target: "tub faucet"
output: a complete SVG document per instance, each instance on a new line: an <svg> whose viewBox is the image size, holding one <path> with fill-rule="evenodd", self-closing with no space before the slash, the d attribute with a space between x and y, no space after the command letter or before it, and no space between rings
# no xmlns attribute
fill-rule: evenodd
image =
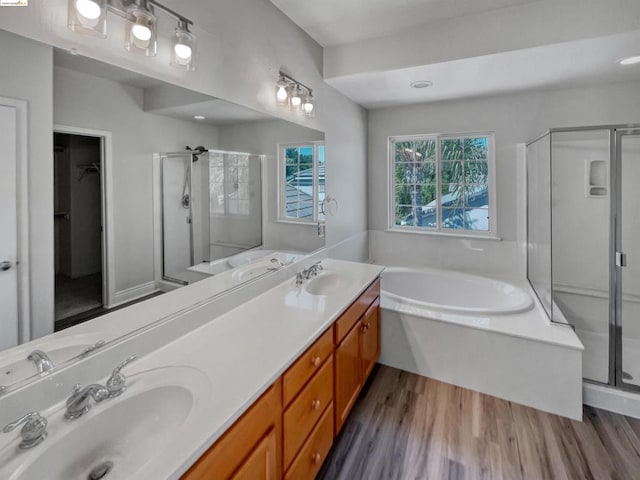
<svg viewBox="0 0 640 480"><path fill-rule="evenodd" d="M35 350L28 355L27 359L34 362L38 373L43 373L51 370L56 367L47 354L41 350Z"/></svg>

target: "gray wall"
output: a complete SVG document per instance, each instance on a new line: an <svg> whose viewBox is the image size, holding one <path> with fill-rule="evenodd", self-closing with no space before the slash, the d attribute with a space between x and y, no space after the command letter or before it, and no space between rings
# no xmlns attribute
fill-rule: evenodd
<svg viewBox="0 0 640 480"><path fill-rule="evenodd" d="M170 46L168 39L175 22L167 18L161 19L159 52L156 58L146 58L131 54L123 48L124 22L115 15L109 16L110 27L108 39L103 39L75 34L66 28L67 0L49 0L45 2L32 2L26 8L4 8L0 17L0 28L64 49L75 48L80 54L268 113L326 132L327 183L342 206L337 215L327 219L327 245L334 245L367 229L366 209L366 111L324 83L322 76L323 49L268 0L219 0L194 2L166 1L166 5L197 21L194 31L198 38L198 66L195 72L181 72L168 66ZM40 308L33 314L41 313L43 319L52 318L53 312L52 280L53 276L53 219L52 170L50 166L45 169L30 169L34 200L39 215L31 220L38 225L32 244L35 262L44 267L43 275L38 279ZM307 120L278 108L275 101L275 81L281 68L313 89L317 107L315 118ZM51 50L44 47L49 54L48 60L38 55L17 55L18 61L28 57L35 71L15 76L22 68L3 68L17 85L23 86L26 78L38 87L35 97L48 95L48 110L37 115L38 122L47 122L51 126L50 89L48 94L46 78L51 75L42 72L42 67L51 67ZM122 181L122 191L141 188L148 192L150 178L140 187L135 180L145 170L135 161L117 176L116 181ZM144 224L149 220L131 214L125 222L124 229L132 229L130 243L143 244L145 239L138 221ZM40 144L46 141L46 156L34 157L51 159L50 145L51 127L28 133ZM147 272L138 271L118 278L117 289L144 281ZM130 249L120 255L119 266L138 259ZM150 253L150 243L142 255L145 259ZM119 200L116 208L121 210L126 201ZM19 98L30 98L29 92L24 92ZM365 251L356 251L358 257L366 256ZM148 225L143 225L142 230L148 231ZM140 254L140 248L131 249Z"/></svg>
<svg viewBox="0 0 640 480"><path fill-rule="evenodd" d="M217 143L218 133L216 127L196 122L184 121L143 112L144 89L124 85L113 81L58 67L54 68L54 121L56 125L73 126L111 132L113 144L114 224L115 243L114 248L116 293L154 280L152 176L152 153L157 152L183 151L186 145L206 145L214 148ZM179 178L177 182L182 183L183 178Z"/></svg>
<svg viewBox="0 0 640 480"><path fill-rule="evenodd" d="M519 266L519 273L524 273L524 223L524 205L523 200L524 178L522 165L518 165L518 144L529 141L547 129L554 127L640 122L640 84L630 83L586 88L579 88L520 94L512 94L474 99L380 109L369 111L369 209L368 214L371 239L371 257L389 263L405 263L412 262L475 271L514 274L514 265ZM389 136L408 134L474 132L495 131L496 149L497 212L499 242L495 241L386 232L388 219L387 141Z"/></svg>
<svg viewBox="0 0 640 480"><path fill-rule="evenodd" d="M28 114L29 212L30 250L28 259L31 288L31 304L32 334L36 337L49 333L52 328L54 312L53 289L54 267L53 216L53 151L52 147L53 127L53 101L52 97L53 83L53 52L51 47L0 30L0 96L28 100ZM6 8L2 8L3 16Z"/></svg>

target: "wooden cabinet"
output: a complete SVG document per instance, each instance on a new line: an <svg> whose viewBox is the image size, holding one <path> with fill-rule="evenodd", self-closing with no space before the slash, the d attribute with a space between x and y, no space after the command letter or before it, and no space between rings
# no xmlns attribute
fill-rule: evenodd
<svg viewBox="0 0 640 480"><path fill-rule="evenodd" d="M335 436L342 427L380 353L380 281L376 280L349 307L292 365L192 467L181 480L312 480L316 476L330 449Z"/></svg>
<svg viewBox="0 0 640 480"><path fill-rule="evenodd" d="M335 353L335 425L336 433L340 431L355 401L362 386L362 369L360 357L360 338L361 334L358 327L354 325L351 330L337 347Z"/></svg>
<svg viewBox="0 0 640 480"><path fill-rule="evenodd" d="M358 395L377 360L380 352L379 297L380 281L376 281L345 313L350 315L355 309L362 314L354 323L349 319L350 331L341 338L338 328L343 317L336 322L336 337L339 342L335 350L335 425L336 435L340 431L354 404L357 399ZM371 301L363 307L363 298Z"/></svg>
<svg viewBox="0 0 640 480"><path fill-rule="evenodd" d="M277 442L276 431L272 428L258 445L254 449L247 459L243 462L237 471L232 477L232 480L277 480ZM208 478L214 478L213 476Z"/></svg>
<svg viewBox="0 0 640 480"><path fill-rule="evenodd" d="M366 380L371 372L380 354L380 301L378 297L369 308L360 322L360 349L362 364L362 370L363 380Z"/></svg>
<svg viewBox="0 0 640 480"><path fill-rule="evenodd" d="M183 475L182 480L222 480L231 479L235 480L244 479L282 479L281 455L279 449L280 438L282 434L281 423L282 418L281 399L282 392L280 380L277 380L217 442ZM257 476L245 476L257 473L261 474Z"/></svg>

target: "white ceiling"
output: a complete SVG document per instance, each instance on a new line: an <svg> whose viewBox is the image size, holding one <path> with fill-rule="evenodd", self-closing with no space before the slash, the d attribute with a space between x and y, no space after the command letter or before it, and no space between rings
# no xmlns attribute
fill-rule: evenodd
<svg viewBox="0 0 640 480"><path fill-rule="evenodd" d="M475 14L490 10L535 2L540 0L324 0L312 1L290 0L270 0L276 6L322 46L331 46L354 42L399 33L406 29L429 23L434 21Z"/></svg>
<svg viewBox="0 0 640 480"><path fill-rule="evenodd" d="M328 83L356 102L367 108L378 108L396 105L430 102L529 90L539 90L547 88L563 88L640 80L640 65L628 66L617 65L616 59L636 53L640 42L640 31L606 37L569 42L475 57L417 67L376 72L369 72L328 79ZM423 89L409 88L410 83L419 80L433 81L433 86Z"/></svg>

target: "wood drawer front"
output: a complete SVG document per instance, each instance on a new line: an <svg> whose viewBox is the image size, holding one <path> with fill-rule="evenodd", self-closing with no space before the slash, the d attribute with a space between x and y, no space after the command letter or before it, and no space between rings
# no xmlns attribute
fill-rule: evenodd
<svg viewBox="0 0 640 480"><path fill-rule="evenodd" d="M319 370L326 360L333 353L333 332L331 327L300 357L283 375L283 398L285 406L289 404L312 376Z"/></svg>
<svg viewBox="0 0 640 480"><path fill-rule="evenodd" d="M287 468L324 411L333 399L333 359L331 356L300 394L285 411L283 425L284 444L283 448L285 469Z"/></svg>
<svg viewBox="0 0 640 480"><path fill-rule="evenodd" d="M341 316L336 322L336 326L335 330L336 334L336 345L340 342L371 304L380 294L380 279L376 279L360 296Z"/></svg>
<svg viewBox="0 0 640 480"><path fill-rule="evenodd" d="M234 472L253 451L268 431L275 427L275 439L280 431L281 399L281 382L278 380L246 411L205 454L183 475L182 480L222 480L230 478ZM281 472L281 467L276 469Z"/></svg>
<svg viewBox="0 0 640 480"><path fill-rule="evenodd" d="M277 467L276 463L277 453L277 438L275 429L273 427L268 434L263 439L254 449L250 455L243 463L236 473L233 475L232 480L277 480Z"/></svg>
<svg viewBox="0 0 640 480"><path fill-rule="evenodd" d="M325 411L320 420L291 465L285 476L285 480L310 480L315 478L330 450L334 437L333 420L334 412L332 403Z"/></svg>

